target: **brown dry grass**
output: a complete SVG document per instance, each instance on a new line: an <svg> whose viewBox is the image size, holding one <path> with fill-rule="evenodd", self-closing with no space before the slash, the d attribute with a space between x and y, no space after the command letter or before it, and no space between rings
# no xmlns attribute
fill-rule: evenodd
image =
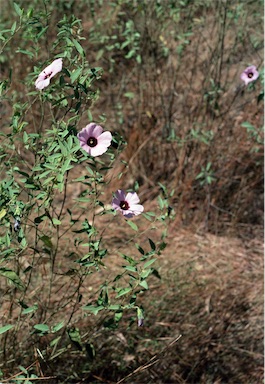
<svg viewBox="0 0 265 384"><path fill-rule="evenodd" d="M84 343L92 340L97 352L92 367L85 353L75 352L73 346L69 349L68 368L63 370L65 355L59 356L54 365L53 361L41 364L45 376L57 376L56 382L79 383L69 376L69 371L75 372L85 383L114 383L118 382L139 383L253 383L261 382L263 375L262 365L263 359L263 349L262 345L263 335L263 243L256 239L246 244L243 240L198 233L172 227L170 231L168 249L158 262L158 270L162 280L152 279L149 293L142 298L146 311L145 328L137 329L135 324L128 327L131 315L125 316L118 329L112 331L103 327L110 317L100 316L96 323L92 316L75 323L82 330ZM119 236L124 240L124 232ZM43 340L44 346L47 341Z"/></svg>

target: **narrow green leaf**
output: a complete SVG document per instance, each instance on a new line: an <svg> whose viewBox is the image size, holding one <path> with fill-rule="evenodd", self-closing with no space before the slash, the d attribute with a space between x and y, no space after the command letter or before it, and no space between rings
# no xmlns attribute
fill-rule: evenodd
<svg viewBox="0 0 265 384"><path fill-rule="evenodd" d="M140 273L142 274L140 275L142 279L144 279L148 277L152 272L154 270L150 269L146 269L148 270L144 270Z"/></svg>
<svg viewBox="0 0 265 384"><path fill-rule="evenodd" d="M130 99L133 99L135 95L134 94L133 92L128 92L124 94L124 96Z"/></svg>
<svg viewBox="0 0 265 384"><path fill-rule="evenodd" d="M60 341L61 337L60 335L59 337L58 337L54 339L50 342L50 346L52 347L58 343Z"/></svg>
<svg viewBox="0 0 265 384"><path fill-rule="evenodd" d="M23 10L19 7L17 3L14 2L14 6L15 12L19 15L17 16L21 16L23 14Z"/></svg>
<svg viewBox="0 0 265 384"><path fill-rule="evenodd" d="M0 220L5 216L7 212L6 209L2 209L0 212Z"/></svg>
<svg viewBox="0 0 265 384"><path fill-rule="evenodd" d="M93 345L94 344L88 343L86 343L85 346L86 352L88 356L89 360L93 360L95 356L95 349Z"/></svg>
<svg viewBox="0 0 265 384"><path fill-rule="evenodd" d="M73 327L67 331L69 337L72 343L81 351L82 351L82 345L80 333L78 328Z"/></svg>
<svg viewBox="0 0 265 384"><path fill-rule="evenodd" d="M82 72L82 68L78 68L73 72L71 74L71 80L72 84L74 83L81 74Z"/></svg>
<svg viewBox="0 0 265 384"><path fill-rule="evenodd" d="M136 243L135 245L139 252L143 255L145 255L145 251L144 250L140 245Z"/></svg>
<svg viewBox="0 0 265 384"><path fill-rule="evenodd" d="M120 310L121 309L121 305L115 304L113 305L108 306L108 309L111 310Z"/></svg>
<svg viewBox="0 0 265 384"><path fill-rule="evenodd" d="M83 48L78 41L73 39L72 42L80 55L84 56L84 52Z"/></svg>
<svg viewBox="0 0 265 384"><path fill-rule="evenodd" d="M28 314L34 312L38 309L38 305L34 304L36 305L34 305L31 307L29 307L25 309L22 311L22 315Z"/></svg>
<svg viewBox="0 0 265 384"><path fill-rule="evenodd" d="M152 250L156 250L156 246L154 242L149 238L148 238L150 246Z"/></svg>
<svg viewBox="0 0 265 384"><path fill-rule="evenodd" d="M6 325L0 328L0 334L2 334L6 332L14 327L14 325L9 325L11 324L7 325Z"/></svg>
<svg viewBox="0 0 265 384"><path fill-rule="evenodd" d="M123 268L129 271L133 272L137 272L137 268L133 266L123 266Z"/></svg>
<svg viewBox="0 0 265 384"><path fill-rule="evenodd" d="M48 333L49 331L49 326L45 324L38 324L34 325L34 328L38 331L42 332L43 333Z"/></svg>
<svg viewBox="0 0 265 384"><path fill-rule="evenodd" d="M53 244L52 243L51 238L47 237L49 236L43 235L45 236L40 237L40 239L47 247L52 249L53 248Z"/></svg>
<svg viewBox="0 0 265 384"><path fill-rule="evenodd" d="M128 293L132 290L130 287L126 287L128 288L122 288L118 293L116 296L116 298L120 297L127 294Z"/></svg>
<svg viewBox="0 0 265 384"><path fill-rule="evenodd" d="M11 30L11 34L14 35L16 28L16 24L17 26L16 20L12 25Z"/></svg>
<svg viewBox="0 0 265 384"><path fill-rule="evenodd" d="M138 231L138 226L133 222L129 220L127 220L127 224L135 231Z"/></svg>
<svg viewBox="0 0 265 384"><path fill-rule="evenodd" d="M119 311L114 314L114 318L115 322L119 322L121 319L123 315L123 311Z"/></svg>
<svg viewBox="0 0 265 384"><path fill-rule="evenodd" d="M0 269L0 275L4 276L5 277L11 281L19 290L24 290L24 285L18 275L13 271L7 268L3 268L5 267L1 268Z"/></svg>
<svg viewBox="0 0 265 384"><path fill-rule="evenodd" d="M140 282L140 285L147 290L148 290L148 285L146 281L147 280L144 280Z"/></svg>
<svg viewBox="0 0 265 384"><path fill-rule="evenodd" d="M143 269L146 269L152 264L156 261L156 259L152 259L148 261L144 264Z"/></svg>
<svg viewBox="0 0 265 384"><path fill-rule="evenodd" d="M54 225L61 225L61 221L55 218L53 218L52 221Z"/></svg>
<svg viewBox="0 0 265 384"><path fill-rule="evenodd" d="M52 326L52 331L53 333L57 332L62 328L64 327L64 321L61 322L57 324L53 327Z"/></svg>
<svg viewBox="0 0 265 384"><path fill-rule="evenodd" d="M100 305L102 306L97 306L90 305L82 307L84 309L82 310L87 310L91 312L95 315L97 315L100 310L104 309L104 306Z"/></svg>

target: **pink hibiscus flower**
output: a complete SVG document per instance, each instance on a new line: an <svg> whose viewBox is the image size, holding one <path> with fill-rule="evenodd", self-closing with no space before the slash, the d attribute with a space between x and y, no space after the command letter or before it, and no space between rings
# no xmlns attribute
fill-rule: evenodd
<svg viewBox="0 0 265 384"><path fill-rule="evenodd" d="M90 155L94 157L101 155L106 152L108 148L111 144L112 136L110 132L108 131L103 132L103 128L95 123L90 123L77 134L81 147Z"/></svg>
<svg viewBox="0 0 265 384"><path fill-rule="evenodd" d="M126 194L123 190L117 190L114 195L114 197L112 201L112 208L116 210L121 212L126 218L130 218L137 215L141 214L144 210L143 206L139 204L140 200L136 192L130 192Z"/></svg>
<svg viewBox="0 0 265 384"><path fill-rule="evenodd" d="M35 80L35 85L37 89L41 90L46 87L50 84L50 79L56 75L56 74L62 70L62 58L60 58L55 60L40 73L36 81Z"/></svg>
<svg viewBox="0 0 265 384"><path fill-rule="evenodd" d="M251 82L255 81L259 76L259 72L257 71L256 66L249 66L242 72L241 76L240 76L242 81L244 81L245 85L247 85Z"/></svg>

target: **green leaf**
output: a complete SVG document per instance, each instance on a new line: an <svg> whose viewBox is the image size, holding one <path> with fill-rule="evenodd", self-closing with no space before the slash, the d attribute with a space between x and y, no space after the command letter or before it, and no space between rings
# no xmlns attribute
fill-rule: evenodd
<svg viewBox="0 0 265 384"><path fill-rule="evenodd" d="M14 325L9 325L11 324L7 325L6 325L0 328L0 334L2 334L6 332L14 327Z"/></svg>
<svg viewBox="0 0 265 384"><path fill-rule="evenodd" d="M61 223L61 221L55 218L53 218L52 221L54 225L60 225Z"/></svg>
<svg viewBox="0 0 265 384"><path fill-rule="evenodd" d="M124 96L130 99L133 99L135 95L134 94L133 92L128 92L124 94Z"/></svg>
<svg viewBox="0 0 265 384"><path fill-rule="evenodd" d="M74 83L81 74L82 72L82 68L79 68L77 69L71 73L71 82Z"/></svg>
<svg viewBox="0 0 265 384"><path fill-rule="evenodd" d="M107 308L110 310L116 310L114 311L119 310L121 309L121 305L115 304L113 305L111 305Z"/></svg>
<svg viewBox="0 0 265 384"><path fill-rule="evenodd" d="M0 212L0 220L5 216L7 212L6 209L2 209Z"/></svg>
<svg viewBox="0 0 265 384"><path fill-rule="evenodd" d="M143 269L146 269L147 268L156 261L156 259L152 259L148 261L144 264Z"/></svg>
<svg viewBox="0 0 265 384"><path fill-rule="evenodd" d="M3 268L5 267L1 268L0 269L0 275L4 276L5 277L11 281L19 290L24 290L24 285L18 275L13 271L7 268Z"/></svg>
<svg viewBox="0 0 265 384"><path fill-rule="evenodd" d="M49 326L45 324L38 324L34 325L34 328L38 331L42 332L43 333L48 333L49 331Z"/></svg>
<svg viewBox="0 0 265 384"><path fill-rule="evenodd" d="M83 310L87 310L91 312L95 315L97 315L99 311L100 311L105 308L103 307L105 306L100 305L100 306L87 305L89 306L85 306L84 305Z"/></svg>
<svg viewBox="0 0 265 384"><path fill-rule="evenodd" d="M142 213L142 216L145 217L148 221L153 222L154 222L154 217L156 216L155 213L151 212L147 212L149 213Z"/></svg>
<svg viewBox="0 0 265 384"><path fill-rule="evenodd" d="M148 238L150 246L152 250L156 250L156 246L154 242L149 238Z"/></svg>
<svg viewBox="0 0 265 384"><path fill-rule="evenodd" d="M81 351L82 351L82 345L80 333L78 328L73 327L67 331L69 337L72 343Z"/></svg>
<svg viewBox="0 0 265 384"><path fill-rule="evenodd" d="M51 249L53 248L53 244L52 243L51 238L45 235L41 237L40 238L40 239L47 247Z"/></svg>
<svg viewBox="0 0 265 384"><path fill-rule="evenodd" d="M54 339L50 342L50 346L52 347L58 343L60 341L61 337L60 335L59 337L58 337Z"/></svg>
<svg viewBox="0 0 265 384"><path fill-rule="evenodd" d="M137 272L137 268L132 266L123 266L123 268L129 271L133 272Z"/></svg>
<svg viewBox="0 0 265 384"><path fill-rule="evenodd" d="M115 322L119 322L121 319L123 315L123 311L119 311L114 314L114 318Z"/></svg>
<svg viewBox="0 0 265 384"><path fill-rule="evenodd" d="M22 315L28 314L34 312L38 309L38 305L36 304L31 307L29 307L25 309L22 311Z"/></svg>
<svg viewBox="0 0 265 384"><path fill-rule="evenodd" d="M158 203L161 210L164 208L165 204L164 200L160 197L162 196L158 196Z"/></svg>
<svg viewBox="0 0 265 384"><path fill-rule="evenodd" d="M143 255L145 255L145 251L144 250L140 245L136 243L135 245L139 252Z"/></svg>
<svg viewBox="0 0 265 384"><path fill-rule="evenodd" d="M155 268L152 273L156 278L161 279L161 277L159 273Z"/></svg>
<svg viewBox="0 0 265 384"><path fill-rule="evenodd" d="M127 224L135 231L138 231L138 226L133 222L129 220L127 220Z"/></svg>
<svg viewBox="0 0 265 384"><path fill-rule="evenodd" d="M255 130L255 127L250 123L246 121L247 122L243 122L241 125L241 126L249 129L250 130Z"/></svg>
<svg viewBox="0 0 265 384"><path fill-rule="evenodd" d="M85 346L86 352L88 356L89 360L93 360L95 356L95 349L93 345L94 344L88 343L86 343Z"/></svg>
<svg viewBox="0 0 265 384"><path fill-rule="evenodd" d="M130 287L126 287L128 288L124 288L120 289L120 290L116 296L116 298L118 298L122 296L127 294L128 293L132 290Z"/></svg>
<svg viewBox="0 0 265 384"><path fill-rule="evenodd" d="M80 44L80 43L73 39L72 42L80 55L84 56L85 55L84 52L83 48Z"/></svg>
<svg viewBox="0 0 265 384"><path fill-rule="evenodd" d="M23 14L23 10L19 7L17 3L14 3L14 7L15 11L18 15L19 16L21 16Z"/></svg>
<svg viewBox="0 0 265 384"><path fill-rule="evenodd" d="M53 327L52 326L52 331L53 333L57 332L64 327L64 321L61 322L57 324Z"/></svg>
<svg viewBox="0 0 265 384"><path fill-rule="evenodd" d="M148 290L148 285L146 281L147 280L144 280L140 282L140 285L147 290Z"/></svg>
<svg viewBox="0 0 265 384"><path fill-rule="evenodd" d="M18 48L16 51L16 53L21 53L26 55L30 57L31 59L34 58L34 53L28 50L26 50Z"/></svg>
<svg viewBox="0 0 265 384"><path fill-rule="evenodd" d="M150 269L146 269L148 270L144 270L140 273L142 274L140 275L142 279L144 279L148 277L152 272L154 270Z"/></svg>
<svg viewBox="0 0 265 384"><path fill-rule="evenodd" d="M16 20L12 25L11 30L11 34L14 35L16 28L16 24L17 26Z"/></svg>

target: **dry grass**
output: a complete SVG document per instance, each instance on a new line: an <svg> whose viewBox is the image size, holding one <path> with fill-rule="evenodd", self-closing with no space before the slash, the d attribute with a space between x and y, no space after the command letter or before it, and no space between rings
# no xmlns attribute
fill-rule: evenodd
<svg viewBox="0 0 265 384"><path fill-rule="evenodd" d="M38 358L44 376L56 376L55 380L49 379L50 383L66 383L93 382L116 383L120 382L137 383L251 383L255 384L262 381L263 373L263 318L262 314L263 310L263 246L261 241L253 240L247 245L241 240L207 234L203 235L186 230L176 230L171 228L167 251L158 262L161 281L153 277L150 287L150 292L141 299L146 311L145 327L137 330L135 320L130 313L124 317L118 329L111 330L104 327L110 316L100 316L96 322L92 316L75 323L82 331L84 344L92 340L97 352L93 363L88 359L87 355L68 345L67 367L65 367L65 354L46 362ZM44 347L48 340L44 338L31 347L29 351L33 357L35 348ZM134 320L129 327L130 320Z"/></svg>

